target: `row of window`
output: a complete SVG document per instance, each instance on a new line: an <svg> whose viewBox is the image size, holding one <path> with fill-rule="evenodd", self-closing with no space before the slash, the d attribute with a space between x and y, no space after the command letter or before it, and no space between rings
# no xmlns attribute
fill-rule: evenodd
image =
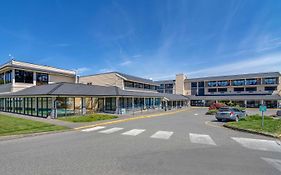
<svg viewBox="0 0 281 175"><path fill-rule="evenodd" d="M236 87L238 88L234 88L233 91L236 92L242 92L244 91L253 92L257 91L257 87L245 87L247 88L241 87ZM209 87L208 92L214 93L212 92L227 92L227 88L210 88ZM267 91L274 91L278 88L275 86L273 87L265 87L264 90Z"/></svg>
<svg viewBox="0 0 281 175"><path fill-rule="evenodd" d="M15 72L15 82L18 83L27 83L32 84L33 82L34 76L33 72L29 71L20 70L16 69ZM39 85L48 84L49 81L48 74L44 73L36 73L36 84ZM12 70L0 74L0 84L7 84L12 82Z"/></svg>
<svg viewBox="0 0 281 175"><path fill-rule="evenodd" d="M157 89L156 86L147 84L140 83L128 81L124 81L124 86L129 88L133 88L146 89L155 90Z"/></svg>
<svg viewBox="0 0 281 175"><path fill-rule="evenodd" d="M261 79L239 79L237 80L232 80L231 82L227 80L219 81L211 81L207 82L207 86L210 87L216 87L231 86L229 85L236 86L253 85L260 85L261 83ZM262 84L278 84L278 77L275 77L271 78L264 78L262 82ZM191 87L195 88L196 87L204 87L204 82L191 82Z"/></svg>

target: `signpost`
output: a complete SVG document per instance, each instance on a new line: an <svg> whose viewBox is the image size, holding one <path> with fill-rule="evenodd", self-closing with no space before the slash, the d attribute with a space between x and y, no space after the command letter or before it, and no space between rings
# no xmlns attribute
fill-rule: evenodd
<svg viewBox="0 0 281 175"><path fill-rule="evenodd" d="M262 104L261 106L260 104L259 111L262 112L262 129L264 126L264 112L266 112L267 108L266 106Z"/></svg>

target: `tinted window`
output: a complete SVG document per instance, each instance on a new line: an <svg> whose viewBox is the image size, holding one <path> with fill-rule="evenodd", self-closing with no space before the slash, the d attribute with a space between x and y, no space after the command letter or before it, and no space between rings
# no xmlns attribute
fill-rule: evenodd
<svg viewBox="0 0 281 175"><path fill-rule="evenodd" d="M12 79L12 70L5 72L5 84L10 83L11 83Z"/></svg>
<svg viewBox="0 0 281 175"><path fill-rule="evenodd" d="M1 73L0 76L0 84L4 84L4 73Z"/></svg>
<svg viewBox="0 0 281 175"><path fill-rule="evenodd" d="M37 85L41 85L48 84L48 74L42 73L36 73L36 83Z"/></svg>
<svg viewBox="0 0 281 175"><path fill-rule="evenodd" d="M33 83L33 72L31 72L20 70L15 70L15 82L26 83Z"/></svg>
<svg viewBox="0 0 281 175"><path fill-rule="evenodd" d="M231 110L228 108L220 108L219 111L222 112L227 112Z"/></svg>

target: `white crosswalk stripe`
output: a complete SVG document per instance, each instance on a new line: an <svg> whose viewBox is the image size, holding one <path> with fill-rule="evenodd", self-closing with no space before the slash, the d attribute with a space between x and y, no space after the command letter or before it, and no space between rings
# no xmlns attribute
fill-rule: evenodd
<svg viewBox="0 0 281 175"><path fill-rule="evenodd" d="M130 130L126 132L122 133L122 135L136 136L140 134L146 130L142 129L133 129L131 130Z"/></svg>
<svg viewBox="0 0 281 175"><path fill-rule="evenodd" d="M271 165L281 172L281 160L268 158L262 157L260 158L262 159L267 162L267 163Z"/></svg>
<svg viewBox="0 0 281 175"><path fill-rule="evenodd" d="M123 130L123 128L119 128L115 127L117 128L113 128L105 130L99 131L100 133L109 134L122 130Z"/></svg>
<svg viewBox="0 0 281 175"><path fill-rule="evenodd" d="M204 144L211 145L216 145L216 144L213 140L209 135L205 135L201 134L190 133L189 136L191 142L194 143Z"/></svg>
<svg viewBox="0 0 281 175"><path fill-rule="evenodd" d="M173 134L173 132L167 131L157 131L156 133L151 136L151 138L163 139L167 139L166 140L170 138Z"/></svg>
<svg viewBox="0 0 281 175"><path fill-rule="evenodd" d="M96 131L102 129L106 128L104 127L106 126L96 126L96 127L84 129L80 131L85 132Z"/></svg>
<svg viewBox="0 0 281 175"><path fill-rule="evenodd" d="M259 139L245 138L232 137L232 139L239 143L244 147L251 149L257 150L268 151L277 152L281 152L281 147L276 141L270 140L263 140Z"/></svg>

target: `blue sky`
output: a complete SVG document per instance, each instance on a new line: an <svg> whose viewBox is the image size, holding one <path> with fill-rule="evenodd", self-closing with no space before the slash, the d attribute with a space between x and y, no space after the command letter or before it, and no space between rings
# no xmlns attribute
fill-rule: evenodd
<svg viewBox="0 0 281 175"><path fill-rule="evenodd" d="M9 60L9 53L18 60L53 66L70 69L77 69L83 75L112 71L119 71L130 74L155 79L153 80L175 78L175 74L184 73L191 77L272 71L281 71L281 1L275 0L232 0L195 0L191 1L187 0L99 0L49 0L19 1L9 0L1 0L0 5L0 54L1 64Z"/></svg>

